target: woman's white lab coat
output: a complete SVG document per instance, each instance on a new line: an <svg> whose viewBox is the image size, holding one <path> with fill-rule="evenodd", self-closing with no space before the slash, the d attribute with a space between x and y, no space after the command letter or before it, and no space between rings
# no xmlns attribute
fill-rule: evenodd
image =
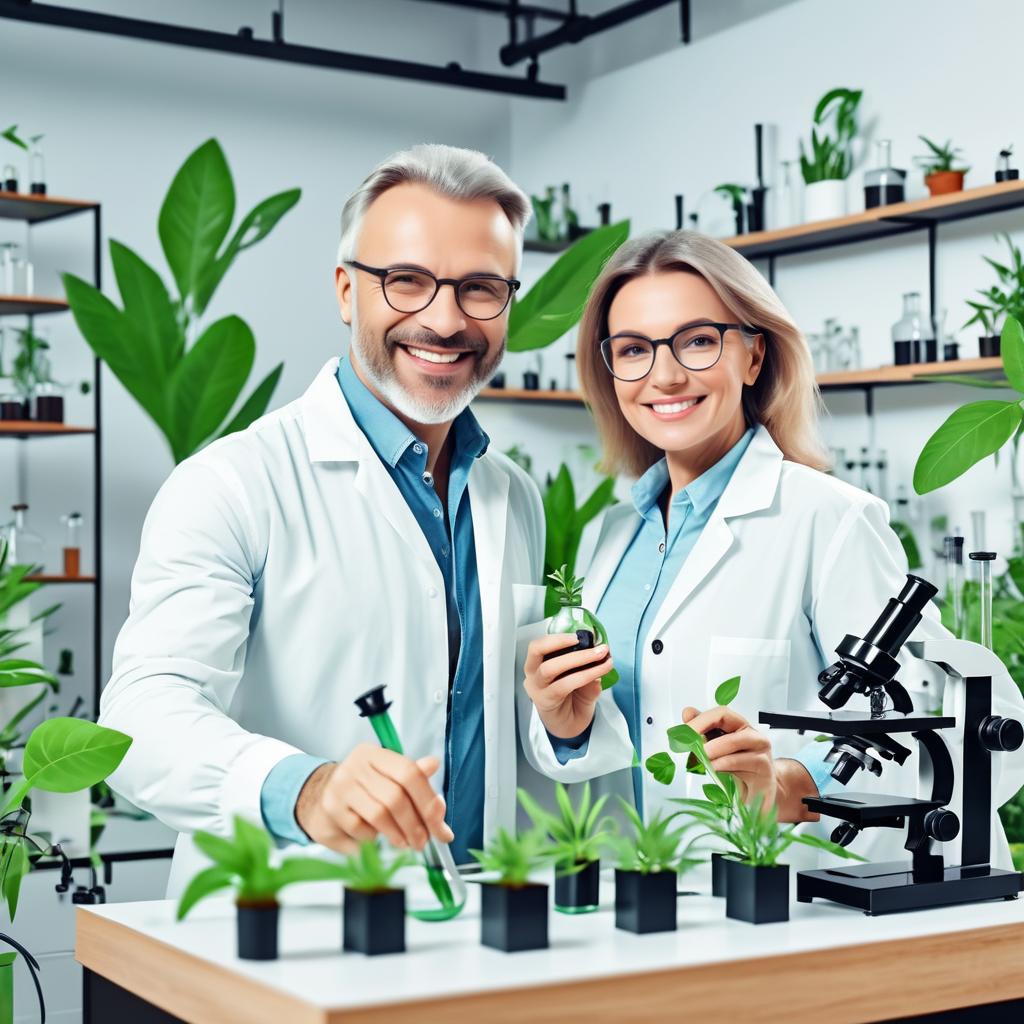
<svg viewBox="0 0 1024 1024"><path fill-rule="evenodd" d="M713 514L674 583L643 642L640 706L641 759L668 748L665 729L681 721L684 706L713 707L716 686L734 675L742 676L740 695L732 706L756 726L758 711L792 709L829 710L817 699L819 671L836 660L835 648L847 633L862 635L903 586L908 565L900 543L888 525L888 510L883 501L824 474L786 460L764 426L758 428ZM535 709L528 721L530 758L547 776L567 782L602 776L599 788L632 798L629 765L633 755L626 724L609 690L601 695L586 755L559 765ZM634 506L625 503L608 511L585 580L584 604L595 610L639 524ZM903 653L901 679L919 709L941 706L945 677L937 668ZM879 779L859 771L846 789L917 795L918 766L917 743L908 742L915 752L902 767L887 763ZM905 834L897 829L865 829L852 848L872 860L901 859ZM660 785L644 770L643 791L645 814L662 805L666 798L700 794L701 776L686 775L680 768L671 786ZM995 755L994 806L1004 803L1024 784L1024 752ZM994 712L1024 720L1024 700L1006 673L994 681ZM790 756L815 737L774 730L770 734L776 756ZM947 636L933 604L911 640ZM993 812L993 863L1011 867L1005 836ZM787 852L786 860L804 867L818 858L814 852L798 845ZM804 827L826 837L837 822L827 818ZM958 842L943 845L949 863L958 863ZM853 697L847 709L866 709L865 698Z"/></svg>

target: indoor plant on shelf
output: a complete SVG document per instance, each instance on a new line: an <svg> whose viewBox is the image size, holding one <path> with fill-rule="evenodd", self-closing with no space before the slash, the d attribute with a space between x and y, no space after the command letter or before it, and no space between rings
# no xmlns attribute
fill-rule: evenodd
<svg viewBox="0 0 1024 1024"><path fill-rule="evenodd" d="M955 167L962 150L953 146L950 139L944 144L939 144L920 134L919 139L928 147L929 153L915 158L915 163L922 167L925 183L931 195L935 196L957 192L963 190L965 176L969 167Z"/></svg>
<svg viewBox="0 0 1024 1024"><path fill-rule="evenodd" d="M110 240L111 260L124 308L120 308L95 287L72 274L63 274L67 299L81 334L163 433L178 464L207 441L245 428L265 412L284 366L279 363L229 416L246 384L255 360L255 339L247 323L236 315L225 316L199 331L199 322L222 279L239 254L266 237L299 199L301 190L293 189L271 196L254 206L228 238L235 211L234 183L224 153L214 138L197 147L175 175L160 210L157 232L178 293L173 296L156 270L123 243Z"/></svg>
<svg viewBox="0 0 1024 1024"><path fill-rule="evenodd" d="M273 841L263 828L236 815L233 838L226 838L199 830L192 836L195 844L214 864L194 875L181 897L176 918L181 921L199 901L221 890L232 888L235 892L238 957L244 959L269 960L277 959L279 906L277 896L284 887L296 883L343 879L343 871L337 863L310 857L289 857L276 864L272 863Z"/></svg>
<svg viewBox="0 0 1024 1024"><path fill-rule="evenodd" d="M361 843L357 851L343 859L338 865L338 873L344 884L343 919L343 949L370 955L405 952L405 889L393 885L394 876L402 868L416 862L409 853L403 852L387 861L383 859L378 841L370 840Z"/></svg>
<svg viewBox="0 0 1024 1024"><path fill-rule="evenodd" d="M839 87L831 90L820 99L814 111L809 156L801 140L800 147L800 166L805 185L804 204L804 217L807 222L844 216L847 212L846 181L853 167L852 143L857 134L857 112L863 91Z"/></svg>
<svg viewBox="0 0 1024 1024"><path fill-rule="evenodd" d="M1008 316L1024 322L1024 257L1008 233L1002 236L1009 250L1009 262L1003 264L987 256L983 257L996 273L999 283L987 289L977 289L983 300L967 300L967 304L975 311L965 323L964 328L977 322L985 333L979 338L979 356L997 356L1001 353L999 328Z"/></svg>
<svg viewBox="0 0 1024 1024"><path fill-rule="evenodd" d="M514 835L499 827L490 844L483 850L474 849L469 851L485 871L496 872L498 878L481 884L481 943L504 952L513 952L548 947L548 885L530 881L531 874L555 858L555 849L540 828L534 828Z"/></svg>
<svg viewBox="0 0 1024 1024"><path fill-rule="evenodd" d="M600 855L611 831L612 818L600 816L608 798L607 793L592 802L590 781L584 783L578 806L574 807L564 784L556 783L555 792L558 814L545 810L523 789L517 790L519 801L536 827L543 830L554 843L555 889L554 900L555 910L567 914L587 913L598 909L600 884Z"/></svg>

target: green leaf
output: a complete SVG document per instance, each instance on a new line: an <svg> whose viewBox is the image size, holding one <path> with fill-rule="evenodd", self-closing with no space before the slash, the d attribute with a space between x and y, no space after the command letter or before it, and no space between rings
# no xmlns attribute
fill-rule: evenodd
<svg viewBox="0 0 1024 1024"><path fill-rule="evenodd" d="M193 312L200 316L206 308L220 282L238 254L254 245L268 235L280 220L298 201L301 196L301 189L292 189L264 199L248 213L223 251L201 274L193 293Z"/></svg>
<svg viewBox="0 0 1024 1024"><path fill-rule="evenodd" d="M215 139L209 139L190 155L174 177L161 208L158 223L159 235L164 253L178 287L182 300L195 295L206 277L227 234L234 216L235 196L231 173L221 147Z"/></svg>
<svg viewBox="0 0 1024 1024"><path fill-rule="evenodd" d="M688 725L680 723L667 730L667 734L671 750L675 752L684 752L703 747L703 737Z"/></svg>
<svg viewBox="0 0 1024 1024"><path fill-rule="evenodd" d="M193 834L193 842L198 849L218 866L239 876L244 876L251 868L251 859L249 851L232 840L204 831L198 831Z"/></svg>
<svg viewBox="0 0 1024 1024"><path fill-rule="evenodd" d="M994 453L1008 441L1022 422L1022 410L1016 402L986 400L967 404L954 411L928 441L918 458L914 473L914 486L917 494L925 494L951 482L984 458Z"/></svg>
<svg viewBox="0 0 1024 1024"><path fill-rule="evenodd" d="M235 432L243 430L265 413L283 370L283 363L279 363L256 388L228 424L221 432L219 437L223 437Z"/></svg>
<svg viewBox="0 0 1024 1024"><path fill-rule="evenodd" d="M24 841L16 838L8 841L12 848L9 858L6 859L3 870L3 897L7 904L9 917L13 923L16 915L22 881L30 869L30 863Z"/></svg>
<svg viewBox="0 0 1024 1024"><path fill-rule="evenodd" d="M1002 329L1000 348L1004 369L1007 379L1016 391L1024 393L1024 329L1019 321L1013 316L1007 316Z"/></svg>
<svg viewBox="0 0 1024 1024"><path fill-rule="evenodd" d="M342 881L345 876L344 868L339 864L311 857L295 857L285 859L275 870L272 877L276 892L292 884L307 882L324 881Z"/></svg>
<svg viewBox="0 0 1024 1024"><path fill-rule="evenodd" d="M676 763L668 752L660 752L649 756L645 762L645 766L656 782L666 785L670 784L674 779L676 771Z"/></svg>
<svg viewBox="0 0 1024 1024"><path fill-rule="evenodd" d="M929 374L921 374L914 379L929 383L949 383L980 388L1007 390L1011 386L1006 379L993 380L962 374L935 375Z"/></svg>
<svg viewBox="0 0 1024 1024"><path fill-rule="evenodd" d="M629 220L615 224L599 227L581 238L562 254L522 299L514 302L509 316L508 351L526 351L545 347L561 337L578 322L590 290L608 259L629 235Z"/></svg>
<svg viewBox="0 0 1024 1024"><path fill-rule="evenodd" d="M717 806L724 807L729 806L730 802L728 795L718 786L710 784L703 785L703 791L705 796L709 802Z"/></svg>
<svg viewBox="0 0 1024 1024"><path fill-rule="evenodd" d="M23 772L28 786L50 792L69 793L87 788L103 780L118 767L132 743L132 738L118 731L76 718L58 717L43 722L33 730L26 745L23 763Z"/></svg>
<svg viewBox="0 0 1024 1024"><path fill-rule="evenodd" d="M240 393L251 370L255 355L255 342L249 326L238 316L227 316L208 327L178 365L171 383L171 419L173 426L172 446L178 463L194 452L202 442L211 436L227 415Z"/></svg>
<svg viewBox="0 0 1024 1024"><path fill-rule="evenodd" d="M182 920L198 902L216 892L229 887L233 884L233 876L231 872L220 866L214 866L198 872L190 881L180 899L176 915L178 921Z"/></svg>
<svg viewBox="0 0 1024 1024"><path fill-rule="evenodd" d="M724 706L728 706L734 700L738 693L740 688L741 677L737 675L728 679L718 686L715 692L715 701L717 705Z"/></svg>

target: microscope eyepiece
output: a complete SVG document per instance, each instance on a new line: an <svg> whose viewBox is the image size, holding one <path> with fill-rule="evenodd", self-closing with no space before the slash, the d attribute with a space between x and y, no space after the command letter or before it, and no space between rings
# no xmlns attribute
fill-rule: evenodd
<svg viewBox="0 0 1024 1024"><path fill-rule="evenodd" d="M937 588L924 579L908 574L906 583L897 598L890 599L882 613L865 636L865 641L883 651L891 657L895 657L909 636L920 621L922 612L929 602L937 594Z"/></svg>

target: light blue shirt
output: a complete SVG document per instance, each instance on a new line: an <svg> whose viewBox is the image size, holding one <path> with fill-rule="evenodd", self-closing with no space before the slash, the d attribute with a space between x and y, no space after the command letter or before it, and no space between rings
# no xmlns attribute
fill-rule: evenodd
<svg viewBox="0 0 1024 1024"><path fill-rule="evenodd" d="M645 644L657 615L753 438L754 430L749 428L735 445L714 465L670 498L667 530L660 502L671 483L666 458L654 464L632 487L631 498L641 518L634 536L622 558L595 612L608 633L609 645L620 679L610 692L625 717L632 742L642 765L644 755L641 748L640 674ZM796 757L805 765L822 792L832 766L823 762L830 745L810 743ZM570 741L551 739L558 760L563 763L586 753L590 731ZM642 767L632 769L635 804L642 814Z"/></svg>
<svg viewBox="0 0 1024 1024"><path fill-rule="evenodd" d="M487 450L489 440L470 411L466 409L452 422L453 449L449 473L447 518L427 468L429 447L417 438L399 418L378 401L358 377L348 359L342 359L338 369L338 382L355 420L388 471L414 515L432 551L445 582L448 627L449 687L444 790L447 807L446 820L456 836L451 846L456 863L469 860L468 848L482 846L484 782L482 619L468 478L473 462ZM309 842L294 818L295 803L308 776L326 760L298 753L282 760L268 775L261 792L261 809L267 829L279 839L303 843Z"/></svg>

